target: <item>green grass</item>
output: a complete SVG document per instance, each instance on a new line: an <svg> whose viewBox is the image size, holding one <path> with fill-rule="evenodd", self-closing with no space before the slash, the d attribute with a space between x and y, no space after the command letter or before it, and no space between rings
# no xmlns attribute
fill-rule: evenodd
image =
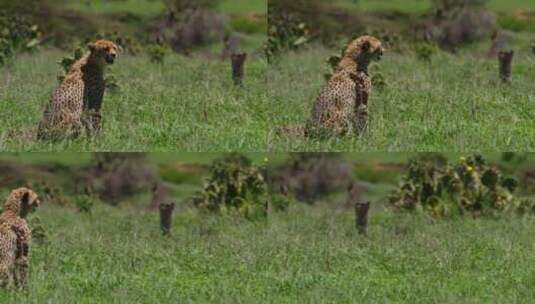
<svg viewBox="0 0 535 304"><path fill-rule="evenodd" d="M306 139L301 136L291 136L275 137L271 143L272 150L281 151L323 150L334 151L531 151L535 146L535 139L532 135L535 131L535 111L532 105L535 100L535 95L530 93L535 74L535 60L526 44L520 43L516 48L512 84L506 86L499 81L497 59L484 59L485 47L466 50L457 55L438 53L431 64L417 60L415 56L409 53L404 55L388 53L376 67L383 75L388 85L383 89L375 89L370 98L370 124L369 133L361 138L350 136L323 140ZM273 133L282 126L303 124L309 116L314 102L325 82L323 74L329 71L325 59L336 52L313 45L309 50L285 54L272 67L268 73L272 107L277 113L273 116L275 121L271 128Z"/></svg>
<svg viewBox="0 0 535 304"><path fill-rule="evenodd" d="M157 0L150 1L146 0L123 0L119 1L99 0L88 1L70 0L60 0L66 3L66 7L77 10L102 14L103 13L129 13L140 16L156 16L162 13L166 7L163 1ZM267 11L267 5L266 0L223 0L218 8L223 12L230 13L238 13L253 12L261 14L265 14Z"/></svg>
<svg viewBox="0 0 535 304"><path fill-rule="evenodd" d="M0 302L5 303L242 303L356 303L528 303L535 295L532 287L535 282L535 247L532 240L535 224L532 217L503 216L497 219L461 217L444 220L433 220L425 216L394 212L380 202L398 181L357 165L355 169L362 178L368 177L370 190L365 196L375 202L370 213L369 235L365 238L356 234L352 210L342 209L345 193L335 193L311 206L296 204L286 213L271 213L267 221L251 222L237 218L204 214L183 204L184 200L201 187L201 178L188 177L172 185L173 200L179 202L175 212L171 238L160 236L158 212L147 210L151 194L142 193L124 201L116 208L97 202L91 215L79 213L72 208L56 206L45 202L36 213L48 235L45 242L33 242L29 289L25 293L0 289ZM162 164L203 162L217 155L212 153L150 153L151 159ZM404 161L410 154L405 153L345 154L346 158L367 164ZM69 154L35 153L4 154L0 158L30 162L53 163L70 158ZM68 181L68 177L55 174L49 182L59 184L61 178ZM489 159L497 158L497 153L486 155ZM255 159L264 154L249 154ZM78 164L85 162L85 153ZM285 157L272 154L270 158ZM4 195L8 189L0 188ZM65 189L69 195L73 189Z"/></svg>
<svg viewBox="0 0 535 304"><path fill-rule="evenodd" d="M154 17L162 14L165 8L163 1L132 0L117 1L99 0L86 1L72 0L61 0L65 2L65 7L75 10L100 14L128 13L145 17Z"/></svg>
<svg viewBox="0 0 535 304"><path fill-rule="evenodd" d="M267 14L267 0L223 0L220 6L221 11L229 13L242 13L253 12L259 14Z"/></svg>
<svg viewBox="0 0 535 304"><path fill-rule="evenodd" d="M117 94L106 94L104 101L104 128L100 137L94 140L81 139L56 143L29 141L16 139L9 142L4 137L0 141L0 150L5 151L194 151L263 151L269 121L266 111L258 112L269 104L265 86L265 75L268 65L262 58L254 55L254 48L246 49L251 55L246 64L246 75L243 88L234 88L230 75L230 64L226 61L209 60L200 56L191 58L170 54L163 66L152 64L144 56L132 57L125 55L118 59L112 70L122 88ZM65 54L55 51L43 51L35 54L19 56L12 66L3 68L0 78L0 82L7 90L0 91L0 134L10 130L36 127L41 117L43 108L57 85L56 75L61 71L56 63Z"/></svg>
<svg viewBox="0 0 535 304"><path fill-rule="evenodd" d="M28 293L0 291L0 300L5 303L72 303L175 303L179 302L212 303L286 303L303 302L326 303L370 303L383 302L406 303L507 303L527 303L534 297L535 273L532 266L535 261L535 252L531 236L535 231L535 222L528 218L490 220L465 218L436 222L420 217L392 213L379 208L372 212L368 239L356 235L351 211L340 213L324 207L300 207L291 209L288 214L275 214L265 223L253 223L231 218L218 218L181 208L175 214L172 238L160 237L157 213L131 208L114 208L97 205L92 216L52 206L46 206L36 212L50 236L44 244L34 243L32 250L31 279Z"/></svg>

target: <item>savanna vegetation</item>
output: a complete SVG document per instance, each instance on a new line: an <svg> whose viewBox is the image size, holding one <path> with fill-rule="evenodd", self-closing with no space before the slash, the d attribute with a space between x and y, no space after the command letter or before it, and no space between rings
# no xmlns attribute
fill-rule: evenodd
<svg viewBox="0 0 535 304"><path fill-rule="evenodd" d="M42 196L43 206L29 218L34 233L30 285L27 291L0 290L0 299L7 303L75 302L82 303L104 302L111 303L140 302L211 302L224 303L247 302L277 303L284 302L355 302L444 303L529 302L533 295L534 261L532 235L535 231L532 210L516 208L512 202L533 200L534 159L532 154L490 153L484 155L387 153L303 154L264 154L228 155L203 153L97 154L41 154L2 154L0 186L3 197L13 186L30 185ZM463 208L464 212L438 212L462 206L455 197L472 197L484 186L493 187L493 180L499 181L498 192L512 196L503 210L486 198L484 206L494 212L477 212L476 205ZM354 203L371 200L367 235L360 235L355 227ZM169 236L163 236L159 227L158 203L176 203ZM412 196L415 208L405 208L398 204L399 191L407 191L404 200ZM266 200L269 208L258 213L242 206L263 206ZM438 196L438 184L457 185ZM273 208L282 195L288 204L283 208ZM505 190L511 183L504 180L514 180L517 188ZM353 184L351 192L347 190L347 183Z"/></svg>
<svg viewBox="0 0 535 304"><path fill-rule="evenodd" d="M281 109L275 116L275 122L271 127L271 134L278 134L281 128L299 129L311 115L312 106L325 82L325 75L332 72L328 60L339 53L352 38L365 34L371 34L383 40L387 50L382 60L372 65L370 71L374 87L370 102L370 126L367 133L360 137L349 136L324 139L308 138L288 132L271 138L270 149L284 151L466 151L475 150L498 151L529 151L535 146L532 102L535 95L530 87L534 80L535 56L533 48L535 41L533 6L530 1L445 1L390 1L344 0L328 2L311 0L291 2L272 0L269 9L269 58L268 85L274 110ZM514 50L512 80L508 83L501 83L497 52Z"/></svg>
<svg viewBox="0 0 535 304"><path fill-rule="evenodd" d="M13 24L2 33L8 36L0 42L0 151L15 151L203 151L259 150L264 144L268 121L268 97L265 89L267 65L263 50L267 29L266 13L267 5L265 0L245 1L236 0L206 1L152 1L148 0L76 1L61 0L23 1L0 1L0 24ZM109 90L104 99L104 128L100 137L91 139L85 138L55 142L36 141L34 134L44 108L64 72L76 55L87 51L86 42L99 38L115 41L123 50L114 66L109 68L106 79ZM234 86L232 78L230 54L247 52L243 86Z"/></svg>

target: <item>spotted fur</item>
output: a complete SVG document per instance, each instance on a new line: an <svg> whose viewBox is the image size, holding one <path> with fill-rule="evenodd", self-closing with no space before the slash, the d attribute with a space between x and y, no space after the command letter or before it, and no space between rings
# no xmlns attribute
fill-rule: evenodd
<svg viewBox="0 0 535 304"><path fill-rule="evenodd" d="M331 135L343 135L353 132L359 135L366 130L368 122L368 98L371 92L371 82L368 72L369 63L373 60L379 60L383 54L384 50L380 41L372 36L362 36L351 42L345 51L343 57L335 69L326 86L322 90L313 107L312 116L307 123L305 130L306 136L314 136L326 134Z"/></svg>
<svg viewBox="0 0 535 304"><path fill-rule="evenodd" d="M30 256L31 230L25 219L27 215L41 204L35 192L27 188L19 188L12 191L5 202L2 214L0 216L0 287L7 287L12 279L16 287L22 288L26 287L29 274Z"/></svg>
<svg viewBox="0 0 535 304"><path fill-rule="evenodd" d="M104 74L105 66L114 62L118 52L118 47L112 42L105 40L99 40L88 45L89 52L73 64L65 78L56 90L46 107L41 121L38 127L37 135L38 139L54 139L68 137L78 137L84 128L90 133L95 132L99 132L101 128L101 110L105 88Z"/></svg>

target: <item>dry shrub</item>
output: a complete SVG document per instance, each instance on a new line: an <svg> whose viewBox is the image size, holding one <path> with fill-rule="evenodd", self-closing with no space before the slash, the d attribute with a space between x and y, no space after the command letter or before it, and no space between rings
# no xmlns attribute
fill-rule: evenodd
<svg viewBox="0 0 535 304"><path fill-rule="evenodd" d="M289 49L294 49L314 38L319 40L327 45L336 44L342 36L349 37L365 32L370 20L366 14L356 11L349 10L335 6L331 3L319 0L297 0L293 1L279 0L272 0L269 5L268 12L269 35L272 40L279 41L280 49Z"/></svg>
<svg viewBox="0 0 535 304"><path fill-rule="evenodd" d="M156 42L168 44L175 52L188 53L193 47L224 40L227 25L227 21L224 16L211 10L219 1L213 0L194 1L188 0L170 0L166 2L168 13L158 26L156 30Z"/></svg>
<svg viewBox="0 0 535 304"><path fill-rule="evenodd" d="M8 191L14 188L25 186L34 190L39 196L42 202L46 204L55 204L63 206L69 205L71 202L68 196L63 190L69 182L62 179L62 176L68 176L72 173L70 168L57 164L36 165L24 164L8 161L2 161L0 164L0 187Z"/></svg>
<svg viewBox="0 0 535 304"><path fill-rule="evenodd" d="M428 41L434 41L443 49L453 51L460 46L466 44L489 37L496 26L496 15L484 7L485 0L469 0L465 1L455 0L439 0L434 2L432 12L427 15L422 23L418 26L417 31L420 37Z"/></svg>
<svg viewBox="0 0 535 304"><path fill-rule="evenodd" d="M81 176L80 180L83 184L85 192L96 195L101 201L116 205L125 198L141 192L149 191L154 184L157 177L155 168L146 161L145 154L141 153L94 153L93 165L85 169Z"/></svg>
<svg viewBox="0 0 535 304"><path fill-rule="evenodd" d="M272 180L271 184L274 189L284 188L295 195L296 199L300 201L312 204L314 201L323 196L339 190L345 189L352 183L351 166L348 162L341 159L338 155L330 153L296 153L283 165L274 169L270 175Z"/></svg>

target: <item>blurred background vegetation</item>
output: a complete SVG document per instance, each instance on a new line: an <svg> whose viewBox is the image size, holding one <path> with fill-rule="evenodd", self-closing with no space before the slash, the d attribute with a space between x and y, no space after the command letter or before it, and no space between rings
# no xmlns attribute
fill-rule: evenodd
<svg viewBox="0 0 535 304"><path fill-rule="evenodd" d="M155 44L185 54L201 50L217 52L231 39L240 42L232 48L242 47L250 51L261 51L267 30L266 14L267 4L265 0L210 0L202 1L180 0L102 0L88 1L66 0L24 0L18 1L0 0L0 54L7 57L24 50L30 50L42 46L52 46L69 49L96 38L105 38L114 40L130 53L138 53Z"/></svg>
<svg viewBox="0 0 535 304"><path fill-rule="evenodd" d="M270 38L268 52L275 53L280 49L295 49L310 41L319 41L329 46L338 47L348 39L365 33L379 36L392 49L397 51L411 49L415 43L424 42L437 45L441 48L450 51L456 51L460 48L482 40L489 40L493 32L499 32L501 39L505 40L514 33L522 33L533 41L535 34L535 4L528 0L507 1L503 0L409 0L405 1L389 0L339 0L333 1L311 0L299 0L295 1L271 0L268 11ZM507 48L512 45L500 45Z"/></svg>
<svg viewBox="0 0 535 304"><path fill-rule="evenodd" d="M348 186L355 182L362 186L363 199L375 200L384 202L388 195L406 178L407 169L415 168L415 160L424 167L428 167L429 160L440 160L444 163L449 162L455 167L460 157L467 158L471 156L463 153L281 153L274 154L266 153L227 154L221 153L4 153L0 155L0 167L3 171L0 187L4 191L22 185L52 186L67 197L86 193L89 186L103 202L116 206L124 201L135 202L134 206L148 207L153 186L159 183L166 184L170 191L170 199L186 203L183 207L190 206L186 202L196 193L206 187L205 180L226 180L237 174L224 175L228 168L237 168L246 176L260 174L268 192L278 192L283 185L297 200L308 204L327 203L336 208L346 207L344 199ZM481 176L487 168L498 168L506 176L514 177L518 182L517 194L528 199L535 194L535 188L530 186L535 176L535 157L529 153L484 153L485 165L481 165ZM439 172L445 167L439 166L432 170ZM214 171L210 168L219 168Z"/></svg>

